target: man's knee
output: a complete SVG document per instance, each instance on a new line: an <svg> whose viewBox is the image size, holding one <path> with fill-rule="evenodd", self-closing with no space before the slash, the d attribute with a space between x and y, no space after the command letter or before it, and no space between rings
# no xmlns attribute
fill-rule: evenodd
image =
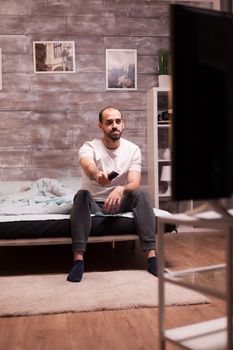
<svg viewBox="0 0 233 350"><path fill-rule="evenodd" d="M74 201L85 201L83 200L88 199L92 196L91 195L89 191L84 189L80 189L75 195L74 197Z"/></svg>
<svg viewBox="0 0 233 350"><path fill-rule="evenodd" d="M140 188L140 189L133 190L131 193L133 198L136 199L144 199L148 200L149 198L148 192L144 189Z"/></svg>

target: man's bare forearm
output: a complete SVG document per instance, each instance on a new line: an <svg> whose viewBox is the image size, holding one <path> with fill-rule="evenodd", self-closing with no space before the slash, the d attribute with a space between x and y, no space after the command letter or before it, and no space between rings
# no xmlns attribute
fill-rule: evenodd
<svg viewBox="0 0 233 350"><path fill-rule="evenodd" d="M91 163L92 164L89 164L84 167L83 168L84 171L88 177L92 180L96 180L96 177L99 170L97 169L96 165Z"/></svg>
<svg viewBox="0 0 233 350"><path fill-rule="evenodd" d="M80 159L80 164L83 170L88 177L89 178L92 180L96 180L96 177L99 170L98 169L93 161L87 157Z"/></svg>
<svg viewBox="0 0 233 350"><path fill-rule="evenodd" d="M140 183L129 183L127 184L121 187L123 187L123 192L125 193L132 192L134 190L138 189L140 187Z"/></svg>

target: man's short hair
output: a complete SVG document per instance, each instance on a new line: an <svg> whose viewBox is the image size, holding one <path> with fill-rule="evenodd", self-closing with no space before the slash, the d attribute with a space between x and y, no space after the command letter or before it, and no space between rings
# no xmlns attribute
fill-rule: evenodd
<svg viewBox="0 0 233 350"><path fill-rule="evenodd" d="M99 113L99 121L102 125L103 119L103 112L108 109L114 109L120 112L121 116L122 119L123 117L122 113L118 108L111 106L106 106L108 107L104 107Z"/></svg>

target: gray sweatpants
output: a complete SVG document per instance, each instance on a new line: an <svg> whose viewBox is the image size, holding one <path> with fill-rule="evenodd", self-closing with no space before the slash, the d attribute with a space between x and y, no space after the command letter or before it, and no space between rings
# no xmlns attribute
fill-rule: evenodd
<svg viewBox="0 0 233 350"><path fill-rule="evenodd" d="M91 217L91 214L94 214L98 212L103 212L103 203L95 202L90 192L86 190L79 190L75 196L70 218L70 226L71 230L73 251L79 250L81 251L85 251L89 235L114 234L117 232L120 234L124 233L137 233L140 240L140 248L144 251L155 249L155 225L156 221L152 206L150 204L149 197L146 191L139 189L124 195L119 209L116 213L133 212L134 219L128 219L117 217Z"/></svg>

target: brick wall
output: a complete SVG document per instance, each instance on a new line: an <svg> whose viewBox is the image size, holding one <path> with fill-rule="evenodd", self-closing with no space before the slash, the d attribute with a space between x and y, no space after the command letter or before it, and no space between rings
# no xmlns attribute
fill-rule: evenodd
<svg viewBox="0 0 233 350"><path fill-rule="evenodd" d="M97 122L99 110L108 105L116 105L124 112L126 127L124 136L140 146L143 154L143 175L146 180L147 157L146 140L146 91L157 84L156 56L160 47L169 47L169 31L168 2L152 0L10 0L0 0L0 46L2 50L3 68L3 88L0 92L0 179L36 179L43 176L52 177L74 176L80 174L77 156L77 150L84 141L100 135ZM51 41L75 41L76 72L71 74L34 74L32 41ZM105 91L105 49L136 49L138 62L138 91Z"/></svg>

